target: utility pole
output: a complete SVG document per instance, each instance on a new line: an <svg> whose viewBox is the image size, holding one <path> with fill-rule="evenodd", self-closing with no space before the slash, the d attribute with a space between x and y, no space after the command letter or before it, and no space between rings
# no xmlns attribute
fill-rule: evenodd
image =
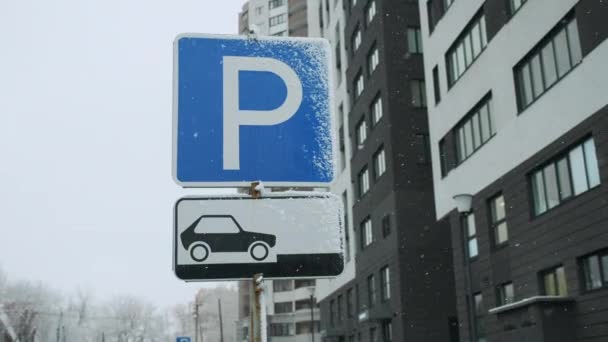
<svg viewBox="0 0 608 342"><path fill-rule="evenodd" d="M194 329L195 331L195 342L199 342L199 327L200 329L199 320L199 307L202 306L202 303L198 303L198 297L199 296L195 297L194 308L194 313L193 313L195 325ZM202 328L200 333L201 337L201 341L202 339Z"/></svg>
<svg viewBox="0 0 608 342"><path fill-rule="evenodd" d="M220 342L224 342L223 335L223 328L222 317L221 300L222 299L218 298L218 309L219 319L220 337Z"/></svg>
<svg viewBox="0 0 608 342"><path fill-rule="evenodd" d="M313 307L314 297L314 293L311 292L310 297L310 313L311 317L310 324L311 338L312 342L314 342L314 314Z"/></svg>

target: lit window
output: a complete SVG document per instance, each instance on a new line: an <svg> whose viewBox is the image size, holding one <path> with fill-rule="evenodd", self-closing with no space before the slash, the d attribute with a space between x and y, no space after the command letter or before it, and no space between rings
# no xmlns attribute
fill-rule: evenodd
<svg viewBox="0 0 608 342"><path fill-rule="evenodd" d="M504 197L502 194L497 196L490 200L491 224L494 236L495 245L502 245L508 241L508 229L506 221L506 211Z"/></svg>
<svg viewBox="0 0 608 342"><path fill-rule="evenodd" d="M532 189L532 194L535 214L539 215L555 207L564 201L572 197L580 194L600 184L600 180L597 156L593 138L590 138L582 143L572 148L565 154L561 155L539 170L533 173L530 177Z"/></svg>
<svg viewBox="0 0 608 342"><path fill-rule="evenodd" d="M461 163L474 153L496 133L492 118L491 107L491 96L487 96L470 112L466 115L462 122L455 128L455 135L457 151L457 162Z"/></svg>
<svg viewBox="0 0 608 342"><path fill-rule="evenodd" d="M599 289L604 287L608 287L608 251L602 251L602 252L587 256L581 259L584 279L584 287L586 291Z"/></svg>
<svg viewBox="0 0 608 342"><path fill-rule="evenodd" d="M361 43L361 38L362 40L361 33L361 32L359 28L357 28L354 33L352 39L352 41L353 53L357 51Z"/></svg>
<svg viewBox="0 0 608 342"><path fill-rule="evenodd" d="M542 95L555 83L566 75L571 69L582 61L582 55L579 37L577 22L575 18L571 17L564 22L560 22L558 31L546 37L540 45L527 57L519 63L514 69L517 89L519 110L522 111Z"/></svg>
<svg viewBox="0 0 608 342"><path fill-rule="evenodd" d="M418 54L422 53L423 51L421 31L419 27L411 27L407 29L408 51L409 53Z"/></svg>
<svg viewBox="0 0 608 342"><path fill-rule="evenodd" d="M448 72L448 83L451 86L461 77L474 61L481 53L487 44L485 17L483 14L479 15L466 27L461 36L449 50L446 55L446 60Z"/></svg>
<svg viewBox="0 0 608 342"><path fill-rule="evenodd" d="M385 151L383 147L380 147L373 157L374 163L374 175L376 179L383 175L385 173L386 169L386 162Z"/></svg>
<svg viewBox="0 0 608 342"><path fill-rule="evenodd" d="M542 272L542 279L543 285L544 295L551 296L566 296L568 293L567 288L565 271L563 266L559 266L552 269Z"/></svg>

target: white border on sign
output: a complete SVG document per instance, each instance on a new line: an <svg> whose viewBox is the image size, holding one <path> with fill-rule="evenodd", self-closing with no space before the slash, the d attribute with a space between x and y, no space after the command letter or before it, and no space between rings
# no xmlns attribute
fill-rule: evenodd
<svg viewBox="0 0 608 342"><path fill-rule="evenodd" d="M334 85L334 77L332 67L333 50L328 40L324 38L290 37L266 36L259 36L254 39L263 40L296 40L313 42L318 41L323 43L329 45L327 57L328 75L329 108L330 118L329 122L332 145L332 168L333 166L332 179L328 182L293 182L285 181L275 182L263 180L212 182L182 182L177 177L177 157L178 123L178 109L179 61L178 57L179 49L178 43L181 38L200 38L233 39L238 40L253 39L243 35L206 34L192 33L181 33L176 36L173 43L173 87L172 110L172 177L175 183L184 188L205 188L203 187L220 188L249 187L253 181L262 181L266 186L273 187L304 187L329 188L337 179L337 171L338 163L337 159L339 144L334 125L335 112Z"/></svg>

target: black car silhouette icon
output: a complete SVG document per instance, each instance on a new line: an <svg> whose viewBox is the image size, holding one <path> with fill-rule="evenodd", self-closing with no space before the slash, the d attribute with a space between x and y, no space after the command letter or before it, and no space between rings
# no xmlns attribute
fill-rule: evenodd
<svg viewBox="0 0 608 342"><path fill-rule="evenodd" d="M232 215L202 215L191 224L180 236L183 247L188 251L192 259L198 262L202 262L207 259L212 252L248 252L254 260L259 261L264 260L268 256L270 248L274 247L276 242L276 236L269 234L245 231Z"/></svg>

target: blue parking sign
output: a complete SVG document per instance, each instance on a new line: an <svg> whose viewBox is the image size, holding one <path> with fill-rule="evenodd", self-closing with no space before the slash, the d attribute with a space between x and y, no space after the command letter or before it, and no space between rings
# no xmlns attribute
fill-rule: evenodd
<svg viewBox="0 0 608 342"><path fill-rule="evenodd" d="M191 342L191 338L189 337L177 337L176 340L176 342Z"/></svg>
<svg viewBox="0 0 608 342"><path fill-rule="evenodd" d="M330 47L325 39L296 38L188 35L179 35L174 42L174 119L173 174L177 183L183 186L246 186L255 181L261 181L270 186L328 186L334 177L333 137L331 123Z"/></svg>

